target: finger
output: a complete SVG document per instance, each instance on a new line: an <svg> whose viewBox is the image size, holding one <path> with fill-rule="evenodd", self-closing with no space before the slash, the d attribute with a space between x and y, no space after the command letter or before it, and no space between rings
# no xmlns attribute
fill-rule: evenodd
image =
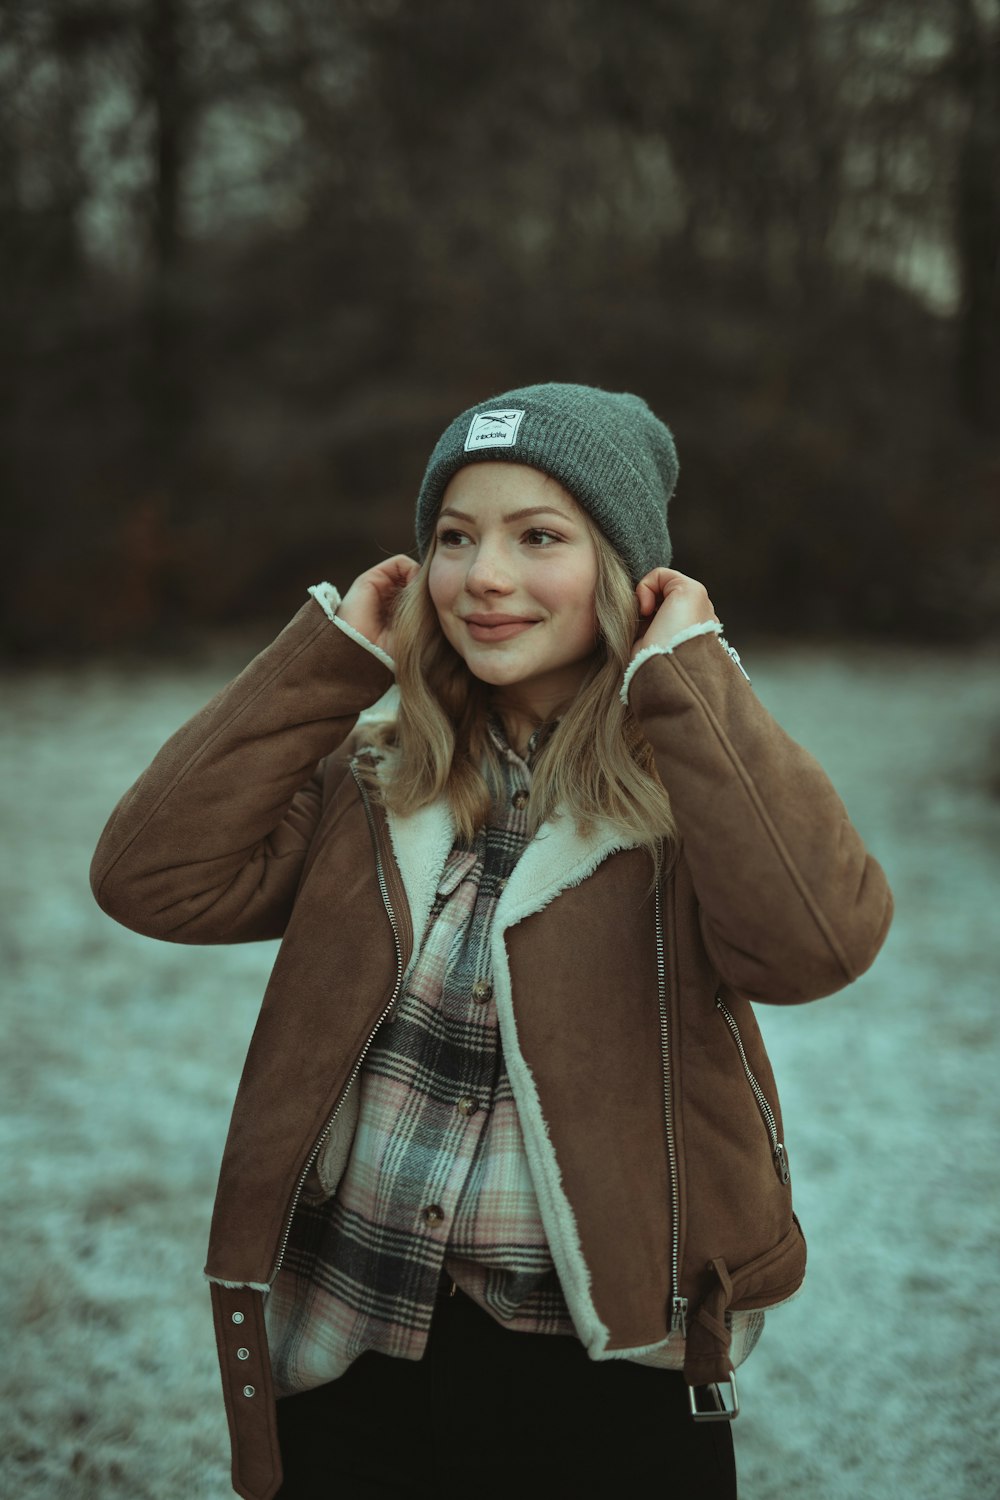
<svg viewBox="0 0 1000 1500"><path fill-rule="evenodd" d="M386 565L386 570L395 582L405 585L418 570L419 566L412 558L404 554L398 554L390 559Z"/></svg>
<svg viewBox="0 0 1000 1500"><path fill-rule="evenodd" d="M404 558L392 558L378 568L371 577L372 585L381 600L386 604L391 603L406 586L412 576L412 572L403 567Z"/></svg>
<svg viewBox="0 0 1000 1500"><path fill-rule="evenodd" d="M638 584L637 593L639 599L640 611L641 615L648 615L654 613L657 607L659 591L648 583L644 581Z"/></svg>
<svg viewBox="0 0 1000 1500"><path fill-rule="evenodd" d="M650 570L640 582L640 586L645 587L655 603L659 600L665 600L671 592L691 581L684 575L675 570L663 567Z"/></svg>
<svg viewBox="0 0 1000 1500"><path fill-rule="evenodd" d="M661 588L668 584L689 581L687 576L675 569L659 566L645 575L644 582L650 582L653 586Z"/></svg>

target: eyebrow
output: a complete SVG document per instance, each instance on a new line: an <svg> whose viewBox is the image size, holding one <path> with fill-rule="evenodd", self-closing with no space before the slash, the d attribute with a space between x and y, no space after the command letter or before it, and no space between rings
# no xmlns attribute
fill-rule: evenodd
<svg viewBox="0 0 1000 1500"><path fill-rule="evenodd" d="M553 507L530 507L508 513L503 516L503 521L507 523L538 515L556 515L566 522L572 524L573 518L565 513ZM446 507L439 512L440 517L451 516L475 524L475 518L467 513L451 507Z"/></svg>

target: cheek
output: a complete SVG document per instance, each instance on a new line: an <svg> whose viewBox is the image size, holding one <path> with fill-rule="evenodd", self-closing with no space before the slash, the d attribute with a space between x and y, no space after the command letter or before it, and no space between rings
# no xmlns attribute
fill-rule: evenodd
<svg viewBox="0 0 1000 1500"><path fill-rule="evenodd" d="M449 593L447 586L447 573L434 560L429 570L427 581L428 593L432 603L439 614L448 601Z"/></svg>
<svg viewBox="0 0 1000 1500"><path fill-rule="evenodd" d="M559 612L579 630L596 629L596 578L587 573L582 576L579 570L574 569L558 579L553 578L547 592L550 606Z"/></svg>
<svg viewBox="0 0 1000 1500"><path fill-rule="evenodd" d="M452 613L459 587L456 583L455 574L457 570L436 566L432 563L427 580L428 594L436 614L439 628L446 640L454 644L457 627Z"/></svg>
<svg viewBox="0 0 1000 1500"><path fill-rule="evenodd" d="M579 613L577 635L581 647L590 650L597 646L599 631L595 607L591 604Z"/></svg>
<svg viewBox="0 0 1000 1500"><path fill-rule="evenodd" d="M590 650L596 646L599 636L599 629L595 599L592 591L582 596L577 593L573 619L574 623L573 636L579 648Z"/></svg>

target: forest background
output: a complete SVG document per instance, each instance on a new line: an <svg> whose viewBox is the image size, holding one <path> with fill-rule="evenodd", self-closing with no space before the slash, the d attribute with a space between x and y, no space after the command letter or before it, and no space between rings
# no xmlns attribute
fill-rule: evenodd
<svg viewBox="0 0 1000 1500"><path fill-rule="evenodd" d="M774 1312L742 1379L736 1441L742 1500L980 1500L996 1492L1000 1201L996 889L1000 888L1000 0L510 0L501 8L456 0L8 0L0 9L0 632L0 970L0 1214L9 1248L0 1294L0 1474L23 1500L221 1500L229 1494L227 1437L202 1262L228 1114L276 944L199 947L151 942L110 922L92 900L87 867L108 814L167 738L262 649L323 577L344 589L360 569L413 543L413 502L431 444L456 412L516 384L556 378L637 391L675 428L682 475L670 518L677 567L705 582L763 705L826 769L895 895L895 922L872 969L829 1001L756 1008L777 1078L810 1271L802 1298Z"/></svg>
<svg viewBox="0 0 1000 1500"><path fill-rule="evenodd" d="M8 512L2 565L5 648L18 658L122 647L176 651L205 626L285 620L309 583L327 575L342 588L378 556L412 546L412 504L430 445L456 410L517 384L557 378L636 390L675 428L683 471L672 520L677 567L707 581L731 634L872 635L940 642L983 637L1000 621L1000 4L991 0L509 0L502 10L450 0L10 0L0 20L0 482Z"/></svg>

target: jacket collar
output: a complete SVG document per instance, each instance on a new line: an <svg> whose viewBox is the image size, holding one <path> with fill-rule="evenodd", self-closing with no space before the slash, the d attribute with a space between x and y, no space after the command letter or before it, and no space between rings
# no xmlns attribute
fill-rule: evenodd
<svg viewBox="0 0 1000 1500"><path fill-rule="evenodd" d="M604 819L598 820L587 835L581 835L568 815L559 813L542 824L520 857L497 906L496 920L498 931L506 930L548 905L558 894L583 882L612 852L637 847L638 842ZM456 837L453 819L445 798L404 817L387 811L387 820L393 849L410 908L415 954L420 949L442 872ZM391 773L395 750L382 751L377 774Z"/></svg>

